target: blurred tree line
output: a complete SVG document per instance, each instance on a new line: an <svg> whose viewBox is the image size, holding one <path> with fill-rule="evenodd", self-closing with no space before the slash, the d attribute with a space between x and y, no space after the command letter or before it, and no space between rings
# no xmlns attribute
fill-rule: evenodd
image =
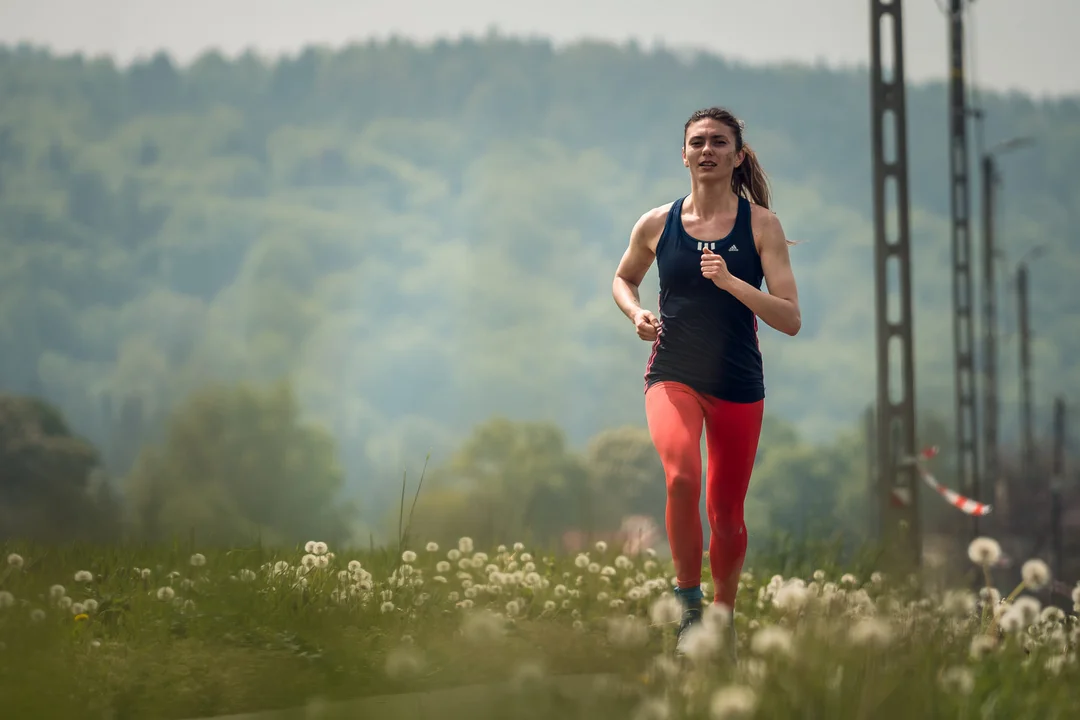
<svg viewBox="0 0 1080 720"><path fill-rule="evenodd" d="M186 68L162 54L124 68L106 59L54 55L28 47L0 47L0 390L22 403L18 423L54 428L56 438L83 437L98 479L58 485L96 498L105 514L121 504L133 532L165 536L193 523L227 540L230 532L294 539L307 533L384 539L395 530L402 472L414 479L429 451L436 462L415 517L437 533L510 533L515 526L554 536L567 527L609 528L618 513L648 512L662 522L654 460L646 448L640 387L647 352L609 299L610 278L636 216L687 191L679 152L682 124L693 108L720 102L747 120L747 135L773 178L777 210L797 246L792 252L804 309L804 331L794 340L762 328L770 422L747 512L756 528L858 527L865 472L858 416L874 393L868 85L864 73L813 68L746 68L719 58L586 42L557 51L546 43L495 37L421 46L398 41L315 50L271 61L248 54L231 61L211 51ZM1080 103L984 93L988 140L1037 133L1038 145L1003 162L1000 226L1005 267L1037 241L1051 250L1033 269L1034 354L1040 407L1051 392L1080 393L1080 297L1069 291L1080 264L1071 235L1080 196ZM953 414L950 297L945 88L932 84L912 87L909 95L919 404L931 441L948 447L948 427L930 421ZM1003 280L1002 388L1005 441L1015 434L1015 324L1008 281ZM649 274L641 296L655 298L655 274ZM944 455L938 476L950 483L952 466ZM253 417L269 426L242 429Z"/></svg>

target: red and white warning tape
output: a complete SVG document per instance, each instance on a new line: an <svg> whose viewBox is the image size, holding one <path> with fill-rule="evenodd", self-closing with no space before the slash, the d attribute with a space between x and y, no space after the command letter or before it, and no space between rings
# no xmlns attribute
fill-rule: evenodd
<svg viewBox="0 0 1080 720"><path fill-rule="evenodd" d="M935 445L922 451L913 461L917 470L924 481L950 504L966 514L974 516L984 516L992 513L992 505L979 502L961 495L950 489L940 484L921 463L937 455L938 449ZM905 488L894 488L892 495L893 503L906 506L911 504L911 495L909 490Z"/></svg>

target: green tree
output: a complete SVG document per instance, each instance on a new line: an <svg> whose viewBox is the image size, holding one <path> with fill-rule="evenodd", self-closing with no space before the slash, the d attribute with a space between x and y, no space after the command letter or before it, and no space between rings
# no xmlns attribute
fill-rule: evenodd
<svg viewBox="0 0 1080 720"><path fill-rule="evenodd" d="M323 429L304 422L290 387L284 382L265 389L246 386L209 386L193 394L173 412L162 445L144 450L127 482L130 507L137 527L147 538L187 537L191 531L203 542L233 543L254 541L257 537L267 544L295 543L315 539L339 543L347 538L351 507L339 499L344 477L336 459L333 439Z"/></svg>
<svg viewBox="0 0 1080 720"><path fill-rule="evenodd" d="M0 394L0 539L43 540L103 539L109 537L119 517L117 501L103 477L96 449L82 438L73 435L59 410L38 398Z"/></svg>

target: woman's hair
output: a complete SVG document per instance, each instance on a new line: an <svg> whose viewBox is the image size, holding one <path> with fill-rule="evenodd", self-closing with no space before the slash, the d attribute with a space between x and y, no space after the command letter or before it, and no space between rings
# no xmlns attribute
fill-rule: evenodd
<svg viewBox="0 0 1080 720"><path fill-rule="evenodd" d="M768 209L770 204L770 192L768 178L751 147L744 143L743 136L744 123L737 118L729 111L720 107L711 107L695 111L686 122L684 129L684 142L689 127L694 123L704 119L712 119L727 125L735 135L736 152L741 151L745 153L743 162L735 168L732 177L732 189L737 194L748 198L755 203Z"/></svg>

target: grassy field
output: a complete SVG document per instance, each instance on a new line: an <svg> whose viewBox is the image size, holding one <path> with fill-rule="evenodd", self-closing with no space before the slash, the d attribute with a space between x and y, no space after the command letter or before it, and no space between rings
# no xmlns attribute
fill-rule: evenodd
<svg viewBox="0 0 1080 720"><path fill-rule="evenodd" d="M1027 587L926 594L907 581L828 566L800 578L775 576L765 567L745 571L737 604L738 665L727 663L722 618L709 624L695 645L695 657L676 663L671 656L678 612L671 595L671 568L648 555L630 558L602 545L576 557L534 556L521 544L480 549L464 537L455 548L421 544L403 552L350 552L313 542L289 552L249 549L199 552L191 547L49 547L8 544L0 557L0 712L4 718L192 718L501 680L520 688L521 703L500 699L484 717L538 717L540 704L528 700L532 680L556 673L616 673L622 680L609 697L580 716L594 718L967 718L1071 718L1080 702L1079 632L1076 614L1042 606L1034 593L1047 581L1048 570L1036 560L1024 568ZM992 561L997 545L986 539L974 542L970 552L974 564Z"/></svg>

